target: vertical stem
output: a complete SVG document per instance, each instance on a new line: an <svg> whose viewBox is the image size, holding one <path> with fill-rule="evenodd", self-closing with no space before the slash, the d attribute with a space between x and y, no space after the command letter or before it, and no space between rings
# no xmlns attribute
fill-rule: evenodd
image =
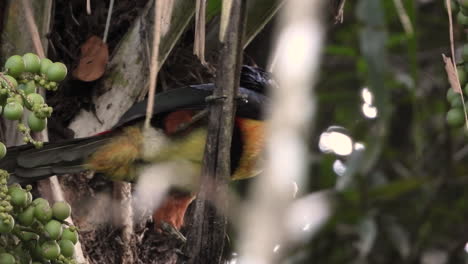
<svg viewBox="0 0 468 264"><path fill-rule="evenodd" d="M148 103L146 111L147 113L145 121L145 128L149 128L153 110L154 102L154 97L156 88L157 80L157 76L159 69L159 64L158 59L161 34L162 10L164 6L164 1L160 0L155 0L154 8L154 17L153 40L152 55L151 59L150 68L149 84L148 99Z"/></svg>
<svg viewBox="0 0 468 264"><path fill-rule="evenodd" d="M38 29L35 22L30 2L27 0L22 0L23 9L25 13L26 22L27 22L30 35L33 42L34 48L40 58L44 58L45 56L45 52L42 45L41 40Z"/></svg>
<svg viewBox="0 0 468 264"><path fill-rule="evenodd" d="M280 253L287 246L283 242L293 238L286 228L288 221L288 208L293 197L293 192L288 187L295 183L299 186L303 186L306 174L307 154L306 132L310 127L309 123L312 118L315 107L314 98L310 96L312 87L315 82L319 65L324 30L321 20L323 13L323 1L297 0L288 0L281 12L281 22L275 50L277 54L273 72L278 84L271 92L272 99L269 111L271 115L266 133L267 139L266 151L265 172L258 177L251 191L251 197L246 206L241 228L240 240L237 246L240 254L237 263L249 263L266 264L279 263Z"/></svg>
<svg viewBox="0 0 468 264"><path fill-rule="evenodd" d="M213 96L225 99L216 100L210 107L207 143L205 151L200 190L196 203L194 221L188 234L187 253L190 257L189 263L221 263L226 233L226 217L223 212L227 209L227 202L226 195L228 182L230 178L230 152L235 111L235 97L237 93L242 55L242 41L244 30L245 20L246 0L232 0L229 12L229 19L224 40L221 44L221 51L217 69L216 88Z"/></svg>

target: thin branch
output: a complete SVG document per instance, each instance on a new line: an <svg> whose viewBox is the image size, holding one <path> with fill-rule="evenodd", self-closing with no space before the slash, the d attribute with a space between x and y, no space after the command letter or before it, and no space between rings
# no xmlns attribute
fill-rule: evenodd
<svg viewBox="0 0 468 264"><path fill-rule="evenodd" d="M205 31L206 23L205 19L206 15L206 0L197 0L196 5L195 27L195 31L194 50L193 49L194 54L198 57L202 64L204 65L206 64L205 57Z"/></svg>
<svg viewBox="0 0 468 264"><path fill-rule="evenodd" d="M88 15L91 15L91 5L90 0L86 0L86 11Z"/></svg>
<svg viewBox="0 0 468 264"><path fill-rule="evenodd" d="M164 1L159 0L155 0L156 2L154 6L154 17L153 40L152 55L150 65L150 70L148 96L148 103L146 111L145 128L149 128L154 106L154 100L155 92L157 81L157 75L159 67L158 57L159 55L159 49L161 37L162 13L164 6Z"/></svg>
<svg viewBox="0 0 468 264"><path fill-rule="evenodd" d="M335 24L339 23L343 23L344 17L344 9L346 1L347 0L341 0L336 13L335 20Z"/></svg>
<svg viewBox="0 0 468 264"><path fill-rule="evenodd" d="M45 56L45 52L43 48L38 29L35 22L30 3L28 0L22 0L22 3L25 14L26 21L28 26L33 44L36 52L40 58L44 58Z"/></svg>
<svg viewBox="0 0 468 264"><path fill-rule="evenodd" d="M110 22L112 14L114 4L114 0L111 0L110 3L108 10L108 12L106 22L105 29L103 37L103 42L105 43L107 42L108 32L109 32Z"/></svg>
<svg viewBox="0 0 468 264"><path fill-rule="evenodd" d="M414 30L410 19L403 5L402 0L393 0L398 14L402 25L406 33L407 34L411 36L414 34Z"/></svg>
<svg viewBox="0 0 468 264"><path fill-rule="evenodd" d="M210 106L208 133L200 186L200 190L196 204L193 224L188 234L187 254L190 258L188 264L221 263L226 233L226 217L223 213L227 207L227 184L230 179L230 153L235 111L235 98L237 94L242 56L242 40L245 24L246 0L231 0L231 9L222 9L230 12L222 16L229 18L226 27L226 33L222 45L217 69L216 88L213 94L214 98L223 98L213 102Z"/></svg>

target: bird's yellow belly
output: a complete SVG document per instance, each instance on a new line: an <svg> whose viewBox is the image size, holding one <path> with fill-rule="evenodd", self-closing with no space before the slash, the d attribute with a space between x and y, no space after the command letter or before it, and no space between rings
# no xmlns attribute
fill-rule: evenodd
<svg viewBox="0 0 468 264"><path fill-rule="evenodd" d="M173 169L175 175L172 177L165 175L160 178L166 178L178 186L193 186L198 180L200 172L206 140L206 129L201 128L193 130L187 135L179 139L172 139L168 137L160 130L151 129L142 133L142 129L136 127L132 127L124 130L122 134L109 143L103 146L90 157L85 165L89 169L106 175L109 179L117 181L136 181L140 173L151 168L168 166L178 169ZM154 177L159 177L159 175L154 175Z"/></svg>

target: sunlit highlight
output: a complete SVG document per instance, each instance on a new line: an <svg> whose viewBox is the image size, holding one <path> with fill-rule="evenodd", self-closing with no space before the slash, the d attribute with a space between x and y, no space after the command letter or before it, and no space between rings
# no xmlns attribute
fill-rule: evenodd
<svg viewBox="0 0 468 264"><path fill-rule="evenodd" d="M338 159L334 161L333 166L333 170L338 176L342 176L344 175L346 171L346 167L344 163L340 160Z"/></svg>
<svg viewBox="0 0 468 264"><path fill-rule="evenodd" d="M274 253L275 251L275 253L279 251L277 250L279 250L281 246L279 244L275 245L275 246L273 250Z"/></svg>
<svg viewBox="0 0 468 264"><path fill-rule="evenodd" d="M366 103L365 102L362 106L362 111L364 115L368 118L372 119L377 117L377 114L378 112L376 107Z"/></svg>
<svg viewBox="0 0 468 264"><path fill-rule="evenodd" d="M338 155L345 156L350 155L353 150L353 143L351 138L345 134L335 131L330 132L323 132L320 137L319 143L319 147L322 152L329 153L333 152Z"/></svg>
<svg viewBox="0 0 468 264"><path fill-rule="evenodd" d="M373 95L370 90L366 87L364 87L361 91L361 96L363 100L362 108L361 109L363 113L367 118L372 119L377 117L378 112L377 108L373 105Z"/></svg>
<svg viewBox="0 0 468 264"><path fill-rule="evenodd" d="M364 87L361 92L361 95L363 99L364 103L369 104L367 105L372 105L373 103L373 96L372 94L367 87Z"/></svg>
<svg viewBox="0 0 468 264"><path fill-rule="evenodd" d="M307 240L314 234L315 234L331 215L333 210L327 192L316 192L300 199L293 203L287 213L287 217L285 224L287 228L288 234L290 234L290 238L297 242Z"/></svg>
<svg viewBox="0 0 468 264"><path fill-rule="evenodd" d="M364 144L360 142L356 142L354 145L354 150L363 150L365 149L365 145Z"/></svg>

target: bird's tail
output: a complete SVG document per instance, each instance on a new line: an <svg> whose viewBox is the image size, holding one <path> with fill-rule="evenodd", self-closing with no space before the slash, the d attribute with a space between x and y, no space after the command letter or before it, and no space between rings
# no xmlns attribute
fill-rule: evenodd
<svg viewBox="0 0 468 264"><path fill-rule="evenodd" d="M86 158L95 151L100 146L108 142L111 139L108 133L103 135L69 140L65 141L49 143L45 143L43 147L38 149L31 145L26 145L11 147L7 149L7 154L4 158L0 160L0 169L7 170L10 174L10 178L9 183L17 183L24 184L32 182L58 174L76 173L84 170Z"/></svg>

